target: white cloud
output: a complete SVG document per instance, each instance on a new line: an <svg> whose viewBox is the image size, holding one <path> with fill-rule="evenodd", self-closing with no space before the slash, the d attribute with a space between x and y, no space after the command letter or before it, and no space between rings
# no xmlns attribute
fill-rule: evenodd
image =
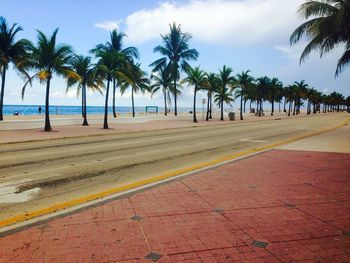
<svg viewBox="0 0 350 263"><path fill-rule="evenodd" d="M279 46L275 46L274 48L279 51L281 52L288 57L295 57L296 55L296 54L293 50L293 49L289 47Z"/></svg>
<svg viewBox="0 0 350 263"><path fill-rule="evenodd" d="M281 38L287 38L292 30L299 22L296 13L298 7L304 0L247 0L243 1L233 0L191 0L182 4L174 2L164 2L152 9L146 9L135 12L125 18L124 21L126 28L125 32L128 36L128 40L135 43L140 43L159 38L160 34L164 34L168 32L168 24L174 22L181 24L184 31L191 33L196 40L213 43L228 44L241 44L261 42L269 40L274 37Z"/></svg>
<svg viewBox="0 0 350 263"><path fill-rule="evenodd" d="M103 30L110 31L116 29L120 28L119 27L119 25L120 21L102 21L104 22L95 23L94 26L98 28L105 29Z"/></svg>
<svg viewBox="0 0 350 263"><path fill-rule="evenodd" d="M72 98L77 96L77 94L76 90L69 90L67 93L59 91L56 91L51 94L50 93L50 97L55 98Z"/></svg>

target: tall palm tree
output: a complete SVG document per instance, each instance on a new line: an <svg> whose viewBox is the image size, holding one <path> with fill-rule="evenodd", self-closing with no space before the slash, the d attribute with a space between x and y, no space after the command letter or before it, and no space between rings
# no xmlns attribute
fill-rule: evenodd
<svg viewBox="0 0 350 263"><path fill-rule="evenodd" d="M283 85L279 85L276 90L275 96L276 94L275 101L276 102L277 102L279 106L279 112L281 112L281 105L284 95L284 90Z"/></svg>
<svg viewBox="0 0 350 263"><path fill-rule="evenodd" d="M160 90L163 92L164 102L164 115L167 116L168 110L168 101L170 102L171 101L170 94L173 90L172 87L172 82L171 71L170 67L166 66L163 68L164 67L159 68L158 72L153 72L151 76L151 81L152 79L153 83L150 88L151 88L152 95Z"/></svg>
<svg viewBox="0 0 350 263"><path fill-rule="evenodd" d="M272 107L271 112L271 116L273 116L274 112L274 107L277 97L279 88L283 86L282 82L278 79L277 78L273 78L269 83L268 88L268 98L271 103Z"/></svg>
<svg viewBox="0 0 350 263"><path fill-rule="evenodd" d="M305 36L309 37L310 41L305 48L301 56L300 61L301 62L306 59L311 52L315 50L319 50L321 58L326 53L327 53L340 44L345 44L345 51L338 61L335 76L338 76L344 69L344 68L350 64L350 0L308 0L300 6L298 12L308 20L295 29L290 38L290 43L292 45L300 41Z"/></svg>
<svg viewBox="0 0 350 263"><path fill-rule="evenodd" d="M295 85L288 85L285 89L285 100L289 103L288 110L288 114L286 115L290 116L291 115L291 111L293 103L295 99L295 95L296 91Z"/></svg>
<svg viewBox="0 0 350 263"><path fill-rule="evenodd" d="M0 121L4 120L3 119L3 109L4 101L5 83L7 70L10 63L14 64L14 68L20 72L23 75L28 78L30 78L26 70L28 65L29 55L29 50L31 49L32 45L30 41L25 39L21 39L16 42L16 35L23 29L15 23L10 27L7 23L6 19L0 16L0 73L1 79L0 102Z"/></svg>
<svg viewBox="0 0 350 263"><path fill-rule="evenodd" d="M257 79L257 98L258 96L257 103L257 109L258 115L260 118L263 114L263 101L266 99L267 93L268 90L270 85L271 79L265 76Z"/></svg>
<svg viewBox="0 0 350 263"><path fill-rule="evenodd" d="M224 65L222 69L220 69L218 77L219 81L218 88L216 92L215 99L215 101L219 106L221 110L221 115L220 120L223 121L224 119L223 111L224 103L229 104L235 100L232 96L232 91L234 86L235 80L234 76L232 75L233 71L230 67L226 67L226 65Z"/></svg>
<svg viewBox="0 0 350 263"><path fill-rule="evenodd" d="M121 91L123 95L129 87L131 87L132 109L132 114L134 118L135 116L134 94L135 94L140 91L144 93L151 90L150 87L150 81L147 77L146 73L140 68L140 64L129 63L125 69L121 71L121 80L122 78Z"/></svg>
<svg viewBox="0 0 350 263"><path fill-rule="evenodd" d="M103 128L108 130L108 104L109 96L110 84L114 78L119 76L121 70L126 64L124 55L117 52L107 50L103 49L96 49L92 51L98 59L97 68L101 78L107 82L106 88L105 99L104 119Z"/></svg>
<svg viewBox="0 0 350 263"><path fill-rule="evenodd" d="M177 88L177 81L179 78L180 70L185 70L189 66L187 61L197 60L199 54L197 50L189 48L189 42L191 38L192 38L190 34L182 32L181 25L177 25L174 22L170 27L170 33L166 35L161 35L162 39L163 45L159 45L154 48L154 52L159 53L164 57L157 60L150 64L150 66L154 67L155 71L157 71L159 67L163 67L167 65L171 67L172 71L173 85L173 89L176 90ZM177 92L174 92L174 102L175 106L174 113L177 117Z"/></svg>
<svg viewBox="0 0 350 263"><path fill-rule="evenodd" d="M249 75L250 71L251 70L246 70L248 71L242 71L242 73L241 74L237 74L236 79L236 86L240 89L235 92L236 97L240 97L240 120L243 120L243 99L248 95L248 91L251 86L254 85L254 79L253 77Z"/></svg>
<svg viewBox="0 0 350 263"><path fill-rule="evenodd" d="M58 30L57 28L49 38L43 33L41 31L37 31L38 33L37 45L32 47L31 59L30 64L33 69L37 71L25 84L22 90L22 99L24 96L25 90L28 83L31 84L32 79L37 78L42 82L46 82L45 110L45 131L50 131L52 130L50 122L49 113L49 104L50 86L51 80L54 74L65 77L69 77L73 76L77 77L75 73L71 69L69 66L70 59L72 58L72 49L70 46L62 44L57 44L56 38Z"/></svg>
<svg viewBox="0 0 350 263"><path fill-rule="evenodd" d="M209 73L208 75L207 73L207 108L206 121L209 121L209 119L212 119L212 99L213 95L218 89L219 84L219 80L217 75L213 73Z"/></svg>
<svg viewBox="0 0 350 263"><path fill-rule="evenodd" d="M197 91L201 89L203 89L208 86L207 82L206 73L198 67L192 68L193 67L188 67L186 71L187 76L183 81L194 87L194 92L193 111L193 122L197 123L196 110L196 99Z"/></svg>
<svg viewBox="0 0 350 263"><path fill-rule="evenodd" d="M82 101L82 110L83 124L81 125L88 126L87 115L87 108L86 99L87 87L93 91L97 91L102 94L103 86L103 82L97 71L97 68L92 65L90 57L85 57L80 55L73 57L70 63L72 69L76 74L76 76L69 76L67 79L67 86L66 93L72 86L77 85L77 96L81 93Z"/></svg>
<svg viewBox="0 0 350 263"><path fill-rule="evenodd" d="M306 96L308 85L303 79L302 81L298 82L297 81L295 82L294 83L296 90L295 104L294 104L295 106L293 111L293 115L298 114L300 114L301 102Z"/></svg>
<svg viewBox="0 0 350 263"><path fill-rule="evenodd" d="M123 40L126 36L125 34L116 30L112 30L110 33L110 42L106 42L105 44L101 44L97 45L95 49L91 50L96 53L96 50L103 50L109 52L114 52L119 53L124 56L127 61L131 63L133 59L137 59L139 57L139 53L136 47L129 47L123 48ZM113 115L115 119L116 117L116 107L115 109L116 103L115 104L116 97L116 89L118 85L118 79L116 76L112 76L112 105Z"/></svg>

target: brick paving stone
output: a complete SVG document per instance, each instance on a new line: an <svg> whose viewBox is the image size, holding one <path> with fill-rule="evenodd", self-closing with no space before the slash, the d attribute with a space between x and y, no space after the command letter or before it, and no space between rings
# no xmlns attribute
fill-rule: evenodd
<svg viewBox="0 0 350 263"><path fill-rule="evenodd" d="M34 263L71 262L152 262L146 257L152 252L162 255L156 262L261 262L269 263L280 262L350 262L350 237L344 234L350 231L350 154L273 150L251 157L223 165L165 184L65 216L50 221L0 238L0 263L11 262L30 262ZM253 245L254 240L268 243L266 247L257 247ZM132 220L138 215L143 220Z"/></svg>

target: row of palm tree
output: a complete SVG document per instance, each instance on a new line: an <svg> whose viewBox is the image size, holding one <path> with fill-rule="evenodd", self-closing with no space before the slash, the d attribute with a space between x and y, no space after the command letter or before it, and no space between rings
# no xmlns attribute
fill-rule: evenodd
<svg viewBox="0 0 350 263"><path fill-rule="evenodd" d="M88 125L86 105L87 88L105 94L104 128L108 129L108 105L110 89L112 89L113 114L116 118L116 91L119 86L122 95L131 88L132 112L135 117L134 102L134 94L138 92L151 92L152 95L158 91L163 93L166 116L172 98L174 98L174 114L177 115L177 100L184 82L194 87L193 120L197 123L196 112L196 99L198 90L205 90L207 94L207 120L212 119L212 110L213 100L219 107L221 111L221 120L224 119L224 105L232 103L235 98L240 98L240 119L243 120L243 114L246 108L246 103L250 101L250 111L254 103L257 116L264 116L264 102L268 100L272 104L271 115L275 113L275 103L279 103L279 111L281 111L281 104L284 98L284 111L289 115L295 115L300 113L300 108L306 100L307 113L316 112L323 104L323 111L343 110L343 105L348 105L349 98L345 101L341 94L333 93L327 96L309 88L304 81L298 82L286 87L276 78L263 77L255 79L250 75L250 71L245 71L234 76L231 68L224 66L220 69L218 74L205 72L198 67L192 68L188 62L198 60L198 50L188 47L192 36L181 31L181 26L174 23L170 25L170 32L162 36L162 44L154 48L154 53L158 53L162 56L151 64L152 70L150 80L137 61L139 54L135 47L123 47L124 34L114 30L110 34L110 41L103 44L99 44L90 51L94 58L74 54L72 47L56 43L57 28L49 38L39 30L36 46L26 39L16 40L16 35L23 29L15 23L11 28L4 18L0 16L0 64L1 80L0 107L0 120L4 119L2 115L6 73L11 62L15 69L27 79L21 93L23 98L27 86L36 78L41 82L46 84L45 111L45 131L50 131L49 105L50 85L54 75L64 76L67 80L67 90L77 85L77 95L81 94L83 125ZM317 28L315 23L301 26L294 32L291 38L291 43L295 43L305 34L311 34L309 26ZM315 3L308 1L299 9L307 16L321 14L324 9L312 9ZM338 1L325 1L327 8L331 6L335 9L344 10L342 4L329 3ZM347 62L343 58L338 70L342 70ZM187 75L184 79L180 80L181 71ZM322 22L325 17L319 17ZM31 76L28 72L35 72ZM333 9L332 16L336 13ZM286 104L289 104L287 112ZM303 55L307 54L308 48Z"/></svg>
<svg viewBox="0 0 350 263"><path fill-rule="evenodd" d="M92 57L74 54L72 47L62 44L56 42L58 30L57 28L50 37L38 30L37 44L35 45L28 40L22 39L16 42L14 37L23 29L16 24L11 27L9 27L5 19L0 16L0 67L1 71L0 120L3 120L3 102L5 86L6 73L10 63L24 76L26 80L22 90L22 99L29 84L32 85L33 80L37 79L42 83L46 83L45 110L45 131L51 131L51 127L49 113L49 103L51 83L52 78L56 75L61 76L67 79L67 92L72 86L77 86L77 95L81 94L82 102L82 109L83 125L88 125L87 116L87 105L86 100L87 88L102 93L105 89L105 103L104 128L108 129L108 104L110 87L112 84L113 98L113 114L116 118L115 103L115 92L118 85L122 93L125 93L130 87L131 91L133 114L135 117L134 102L134 94L140 91L144 92L150 88L148 79L145 72L141 70L140 65L134 61L138 56L138 50L134 47L122 48L122 40L125 35L114 30L110 34L110 41L105 44L100 44L90 51L97 58L97 63L92 63ZM28 73L35 72L31 75Z"/></svg>
<svg viewBox="0 0 350 263"><path fill-rule="evenodd" d="M270 115L273 116L276 111L275 104L277 103L279 107L278 111L281 112L281 104L284 103L283 111L289 116L300 114L302 106L306 103L307 115L311 114L311 107L313 107L312 113L321 112L321 106L323 106L323 112L328 112L341 111L350 106L349 104L350 96L346 99L342 94L335 92L328 95L319 92L313 88L309 88L308 84L303 80L299 82L295 82L291 85L284 86L282 82L277 78L270 78L266 76L258 78L251 76L249 70L233 76L233 70L226 66L219 70L219 74L210 73L206 73L198 67L192 68L189 66L186 71L187 77L182 80L183 83L187 83L194 87L193 121L197 122L196 113L196 95L199 90L205 90L207 93L207 115L206 120L211 119L211 111L212 97L214 93L214 100L221 110L221 115L220 119L224 120L223 108L224 110L224 103L231 105L235 98L240 98L240 119L243 120L243 114L246 110L246 105L249 100L250 104L250 112L253 112L260 117L264 115L264 101L268 101L271 105ZM252 105L256 106L253 110Z"/></svg>

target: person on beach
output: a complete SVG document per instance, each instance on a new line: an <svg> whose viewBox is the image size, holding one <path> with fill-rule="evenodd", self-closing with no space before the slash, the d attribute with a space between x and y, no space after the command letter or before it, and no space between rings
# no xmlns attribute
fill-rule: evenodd
<svg viewBox="0 0 350 263"><path fill-rule="evenodd" d="M60 108L56 107L56 115L60 114L59 113L59 109Z"/></svg>
<svg viewBox="0 0 350 263"><path fill-rule="evenodd" d="M42 107L40 105L38 108L38 113L41 114L42 112Z"/></svg>

